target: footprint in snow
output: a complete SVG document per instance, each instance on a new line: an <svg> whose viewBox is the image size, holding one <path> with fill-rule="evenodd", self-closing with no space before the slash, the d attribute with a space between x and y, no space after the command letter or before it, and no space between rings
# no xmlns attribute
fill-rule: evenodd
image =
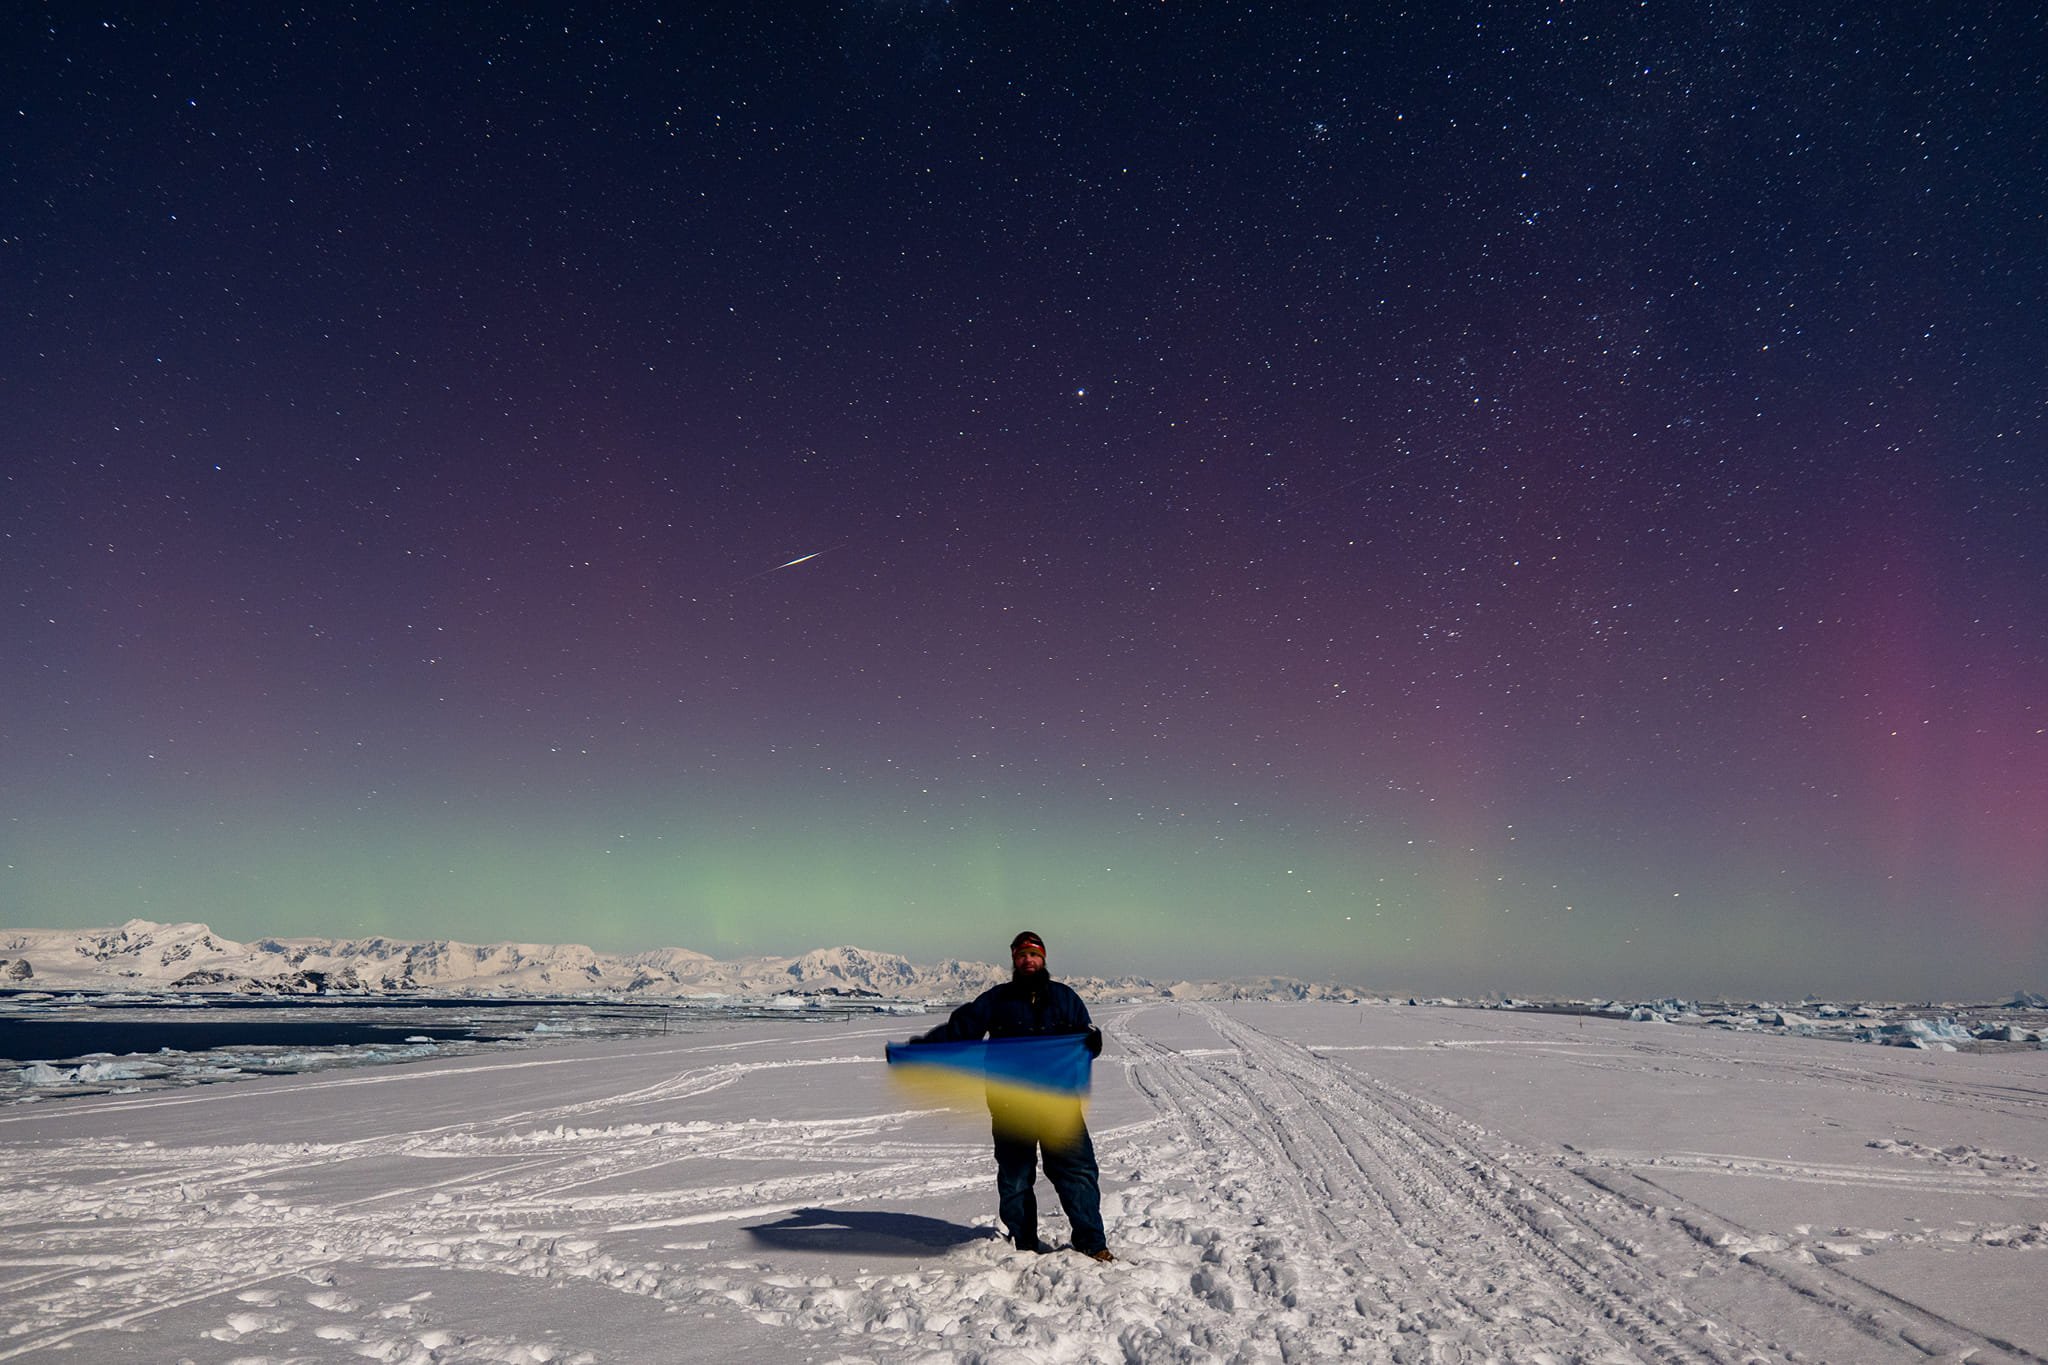
<svg viewBox="0 0 2048 1365"><path fill-rule="evenodd" d="M203 1335L218 1341L234 1342L245 1336L259 1333L280 1334L292 1330L296 1324L291 1320L277 1315L249 1312L236 1312L227 1316L224 1326L210 1330Z"/></svg>

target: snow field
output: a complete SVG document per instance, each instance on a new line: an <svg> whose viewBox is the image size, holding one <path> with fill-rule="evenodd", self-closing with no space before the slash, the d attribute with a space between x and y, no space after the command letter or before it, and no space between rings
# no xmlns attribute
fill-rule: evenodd
<svg viewBox="0 0 2048 1365"><path fill-rule="evenodd" d="M2043 1054L1950 1055L1487 1011L1232 1003L1099 1010L1111 1033L1092 1112L1115 1264L1015 1252L996 1237L986 1121L907 1108L884 1079L880 1047L902 1024L753 1023L711 1032L27 1106L0 1115L0 1360L534 1362L769 1359L826 1362L1212 1362L2043 1361L2048 1334L2038 1288L2048 1242L2048 1070ZM1042 1185L1043 1230L1057 1243L1066 1228Z"/></svg>

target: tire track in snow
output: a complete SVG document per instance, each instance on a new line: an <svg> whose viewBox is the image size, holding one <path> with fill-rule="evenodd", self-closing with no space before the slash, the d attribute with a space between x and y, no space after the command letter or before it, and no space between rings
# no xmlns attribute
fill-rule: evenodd
<svg viewBox="0 0 2048 1365"><path fill-rule="evenodd" d="M1416 1136L1444 1135L1438 1154L1485 1177L1474 1199L1531 1234L1527 1244L1545 1261L1560 1255L1640 1309L1670 1335L1690 1318L1750 1350L1772 1357L1793 1354L1794 1347L1758 1338L1707 1313L1670 1312L1685 1302L1687 1285L1718 1274L1743 1277L1739 1298L1760 1321L1777 1321L1784 1308L1821 1311L1826 1338L1849 1359L1864 1359L1877 1346L1900 1360L1932 1355L1976 1362L2037 1362L2041 1358L2010 1343L1991 1339L1821 1265L1782 1238L1760 1237L1721 1219L1629 1169L1635 1163L1577 1153L1538 1162L1447 1111L1363 1074L1326 1076L1309 1065L1301 1073L1314 1084L1329 1084L1332 1097L1368 1096ZM1643 1158L1644 1167L1729 1170L1776 1177L1941 1188L1963 1184L1959 1173L1924 1175L1806 1168L1794 1163L1658 1154ZM1236 1021L1216 1019L1218 1031L1245 1052L1287 1063L1293 1054L1313 1051L1270 1039L1264 1051L1248 1037L1258 1031ZM2025 1175L1985 1175L1967 1182L1970 1188L2030 1189L2039 1183ZM1721 1340L1706 1347L1685 1331L1677 1358L1726 1359ZM1564 1170L1583 1185L1556 1191L1543 1179L1544 1167ZM1436 1168L1452 1187L1465 1183L1439 1159ZM1416 1153L1425 1164L1434 1160L1426 1143Z"/></svg>
<svg viewBox="0 0 2048 1365"><path fill-rule="evenodd" d="M248 1359L329 1358L341 1347L303 1344L308 1326L397 1359L524 1361L520 1345L481 1336L449 1345L422 1324L345 1319L333 1270L482 1271L555 1286L594 1285L700 1315L731 1313L840 1342L873 1361L1075 1362L1388 1361L1411 1365L1507 1360L1538 1365L1790 1360L1794 1350L1750 1325L1772 1316L1707 1312L1691 1287L1717 1277L1742 1303L1793 1300L1842 1330L1811 1358L2033 1360L1775 1248L1757 1246L1629 1170L1627 1154L1528 1153L1443 1108L1205 1005L1193 1008L1225 1046L1177 1051L1134 1031L1143 1009L1109 1017L1113 1052L1154 1116L1097 1132L1116 1265L1020 1254L993 1240L970 1241L881 1273L831 1263L807 1275L771 1259L709 1260L705 1242L662 1241L661 1232L852 1203L901 1207L993 1183L986 1143L911 1141L893 1132L908 1113L811 1120L633 1121L733 1082L725 1063L702 1066L591 1098L343 1142L171 1148L86 1140L49 1155L24 1152L39 1186L7 1195L0 1261L21 1272L4 1290L21 1330L0 1342L3 1360L216 1298L237 1297L211 1335ZM707 1161L769 1162L761 1178L700 1180ZM857 1059L827 1058L742 1067L828 1066ZM351 1160L390 1169L336 1175Z"/></svg>
<svg viewBox="0 0 2048 1365"><path fill-rule="evenodd" d="M1781 1160L1743 1155L1696 1152L1635 1152L1601 1149L1573 1149L1566 1164L1578 1169L1605 1167L1634 1171L1655 1170L1689 1173L1732 1174L1750 1178L1867 1189L1896 1189L1957 1195L1982 1194L2048 1196L2048 1175L2014 1174L1981 1170L1891 1171L1814 1161Z"/></svg>
<svg viewBox="0 0 2048 1365"><path fill-rule="evenodd" d="M1663 1288L1629 1269L1623 1251L1548 1209L1549 1227L1539 1233L1510 1201L1521 1193L1505 1168L1453 1140L1439 1122L1294 1044L1282 1042L1209 1007L1195 1012L1237 1051L1241 1065L1190 1067L1164 1049L1147 1048L1143 1084L1180 1113L1193 1141L1210 1148L1278 1148L1285 1161L1260 1163L1250 1181L1261 1202L1297 1202L1303 1182L1327 1203L1310 1224L1322 1311L1310 1313L1315 1336L1339 1332L1346 1309L1376 1322L1380 1346L1397 1358L1483 1358L1497 1353L1562 1360L1741 1360L1753 1357L1760 1343L1721 1341L1725 1329L1692 1315L1671 1313ZM1245 1277L1259 1281L1255 1257Z"/></svg>
<svg viewBox="0 0 2048 1365"><path fill-rule="evenodd" d="M1748 1291L1754 1296L1766 1288L1794 1295L1848 1329L1904 1358L1932 1357L1945 1361L1969 1360L1974 1365L2048 1365L2042 1356L2011 1343L1992 1338L1841 1272L1816 1257L1796 1239L1757 1233L1698 1206L1644 1176L1629 1170L1587 1165L1573 1168L1572 1173L1591 1187L1614 1196L1649 1217L1663 1220L1729 1261L1756 1282ZM1814 1244L1824 1246L1843 1239L1815 1238Z"/></svg>
<svg viewBox="0 0 2048 1365"><path fill-rule="evenodd" d="M1578 1068L1635 1074L1646 1067L1678 1077L1711 1080L1723 1079L1737 1066L1751 1083L1872 1095L1934 1105L1945 1111L1977 1111L2019 1118L2039 1118L2048 1108L2048 1089L2021 1084L1964 1079L1948 1075L1915 1075L1909 1070L1915 1059L1939 1055L1898 1049L1877 1050L1897 1060L1892 1068L1874 1065L1855 1056L1870 1046L1841 1039L1822 1039L1841 1048L1845 1059L1821 1065L1789 1053L1780 1054L1769 1044L1791 1040L1780 1036L1705 1029L1707 1037L1760 1043L1764 1051L1743 1053L1702 1047L1688 1035L1693 1031L1667 1027L1657 1030L1657 1043L1628 1043L1625 1050L1631 1060L1626 1065L1594 1053L1565 1054ZM1555 1038L1531 1041L1563 1051Z"/></svg>
<svg viewBox="0 0 2048 1365"><path fill-rule="evenodd" d="M902 1110L847 1118L625 1123L605 1121L719 1090L758 1071L877 1062L869 1056L720 1063L598 1098L341 1141L179 1146L87 1139L47 1153L23 1153L37 1183L6 1195L0 1264L31 1271L6 1285L7 1333L0 1337L0 1361L62 1347L98 1331L132 1330L153 1316L282 1280L328 1283L336 1266L440 1266L600 1284L664 1298L691 1298L699 1293L685 1274L655 1275L615 1262L600 1251L607 1233L776 1215L857 1198L907 1202L986 1181L986 1152L979 1144L942 1149L885 1137L914 1114ZM670 1163L750 1159L814 1163L818 1170L706 1185L659 1181L610 1194L587 1192L590 1185L633 1179ZM477 1162L467 1171L429 1181L403 1181L353 1198L333 1199L331 1171L346 1164L387 1162L400 1173L418 1158ZM217 1329L222 1342L290 1330L287 1316L237 1310ZM521 1355L454 1351L385 1334L390 1359L527 1359ZM33 1253L61 1245L57 1257Z"/></svg>

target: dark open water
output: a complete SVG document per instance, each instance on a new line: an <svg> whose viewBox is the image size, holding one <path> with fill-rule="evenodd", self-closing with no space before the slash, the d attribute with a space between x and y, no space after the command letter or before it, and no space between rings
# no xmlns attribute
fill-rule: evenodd
<svg viewBox="0 0 2048 1365"><path fill-rule="evenodd" d="M314 1049L348 1046L394 1046L412 1038L485 1044L530 1035L537 1017L569 1014L601 1030L609 1023L634 1032L657 1026L658 1016L644 1008L596 1007L566 1012L540 1001L449 998L307 997L213 997L201 1003L169 1004L162 999L96 1000L87 1008L37 1006L0 1016L0 1062L65 1061L97 1053L121 1055L263 1047Z"/></svg>
<svg viewBox="0 0 2048 1365"><path fill-rule="evenodd" d="M146 1055L168 1050L192 1054L215 1049L396 1047L411 1037L481 1047L512 1041L532 1042L637 1035L701 1027L705 1019L791 1018L790 1012L732 1005L702 1011L668 1002L581 1001L539 998L401 997L266 997L210 996L189 1003L150 998L15 1002L18 991L0 990L0 1065L74 1061L92 1054ZM798 1017L814 1024L872 1013L872 1006L849 1002L830 1009L805 1011Z"/></svg>
<svg viewBox="0 0 2048 1365"><path fill-rule="evenodd" d="M512 1035L467 1024L451 1025L418 1023L388 1024L349 1020L264 1019L255 1018L128 1021L0 1019L0 1059L17 1063L67 1060L94 1053L127 1054L153 1053L166 1048L187 1052L232 1047L280 1046L305 1048L403 1043L407 1038L425 1037L440 1040L488 1041Z"/></svg>

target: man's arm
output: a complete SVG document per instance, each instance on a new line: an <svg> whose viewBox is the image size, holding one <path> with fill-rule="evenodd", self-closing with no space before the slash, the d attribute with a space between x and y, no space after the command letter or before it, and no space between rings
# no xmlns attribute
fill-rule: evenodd
<svg viewBox="0 0 2048 1365"><path fill-rule="evenodd" d="M992 1011L991 992L984 992L981 996L958 1007L946 1022L910 1040L915 1043L933 1043L967 1041L976 1041L987 1035Z"/></svg>
<svg viewBox="0 0 2048 1365"><path fill-rule="evenodd" d="M1103 1045L1103 1033L1093 1023L1085 1002L1071 988L1067 988L1066 995L1072 1030L1085 1033L1087 1050L1091 1056L1100 1056Z"/></svg>

